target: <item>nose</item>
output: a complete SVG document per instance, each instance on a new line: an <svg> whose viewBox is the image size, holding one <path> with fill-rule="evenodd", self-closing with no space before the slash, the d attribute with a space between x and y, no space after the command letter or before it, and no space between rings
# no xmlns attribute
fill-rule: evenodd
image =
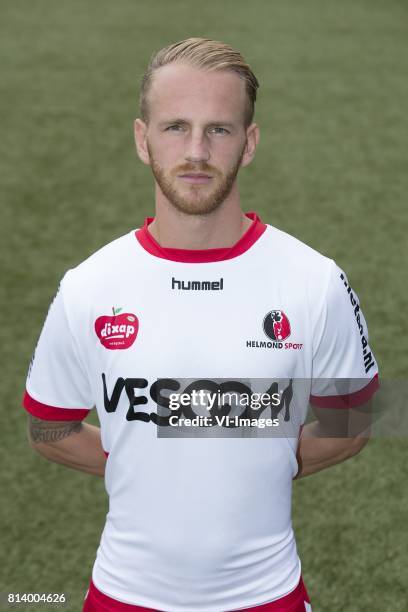
<svg viewBox="0 0 408 612"><path fill-rule="evenodd" d="M210 158L210 153L208 139L204 131L197 129L198 130L191 131L188 137L185 153L185 159L190 162L208 162Z"/></svg>

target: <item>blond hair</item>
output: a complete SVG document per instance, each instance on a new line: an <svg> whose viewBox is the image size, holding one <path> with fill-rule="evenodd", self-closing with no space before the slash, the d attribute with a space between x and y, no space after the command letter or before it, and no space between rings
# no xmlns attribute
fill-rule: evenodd
<svg viewBox="0 0 408 612"><path fill-rule="evenodd" d="M164 47L152 56L145 73L142 78L140 90L140 111L143 121L149 122L148 95L154 73L160 67L173 63L184 63L197 68L212 71L228 70L234 72L244 80L247 94L247 106L245 110L245 122L246 128L252 123L257 92L259 83L250 67L239 52L223 42L202 38L189 38Z"/></svg>

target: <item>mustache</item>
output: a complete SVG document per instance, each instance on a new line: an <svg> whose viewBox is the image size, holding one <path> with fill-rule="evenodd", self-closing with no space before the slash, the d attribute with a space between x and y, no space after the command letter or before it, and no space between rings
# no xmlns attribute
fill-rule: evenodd
<svg viewBox="0 0 408 612"><path fill-rule="evenodd" d="M220 174L219 170L203 161L202 163L192 164L185 164L177 167L173 170L173 174L185 174L191 172L205 173L218 175Z"/></svg>

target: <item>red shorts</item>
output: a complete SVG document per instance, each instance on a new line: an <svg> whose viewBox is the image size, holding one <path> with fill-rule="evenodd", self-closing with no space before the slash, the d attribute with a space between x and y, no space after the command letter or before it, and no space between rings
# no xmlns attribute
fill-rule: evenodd
<svg viewBox="0 0 408 612"><path fill-rule="evenodd" d="M308 594L301 577L297 587L289 594L279 599L272 602L249 608L243 609L239 612L244 612L244 610L252 610L255 612L302 612L311 611L310 600ZM159 612L152 609L124 603L118 601L106 595L99 591L91 580L88 592L84 603L83 612Z"/></svg>

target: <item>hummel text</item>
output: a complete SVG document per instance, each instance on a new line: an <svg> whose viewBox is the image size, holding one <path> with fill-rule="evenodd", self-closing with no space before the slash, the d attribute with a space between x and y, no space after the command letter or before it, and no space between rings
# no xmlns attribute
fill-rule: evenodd
<svg viewBox="0 0 408 612"><path fill-rule="evenodd" d="M223 290L223 277L218 281L191 281L177 280L172 276L172 289L182 290L186 291L187 290L194 291L199 290L212 291Z"/></svg>

